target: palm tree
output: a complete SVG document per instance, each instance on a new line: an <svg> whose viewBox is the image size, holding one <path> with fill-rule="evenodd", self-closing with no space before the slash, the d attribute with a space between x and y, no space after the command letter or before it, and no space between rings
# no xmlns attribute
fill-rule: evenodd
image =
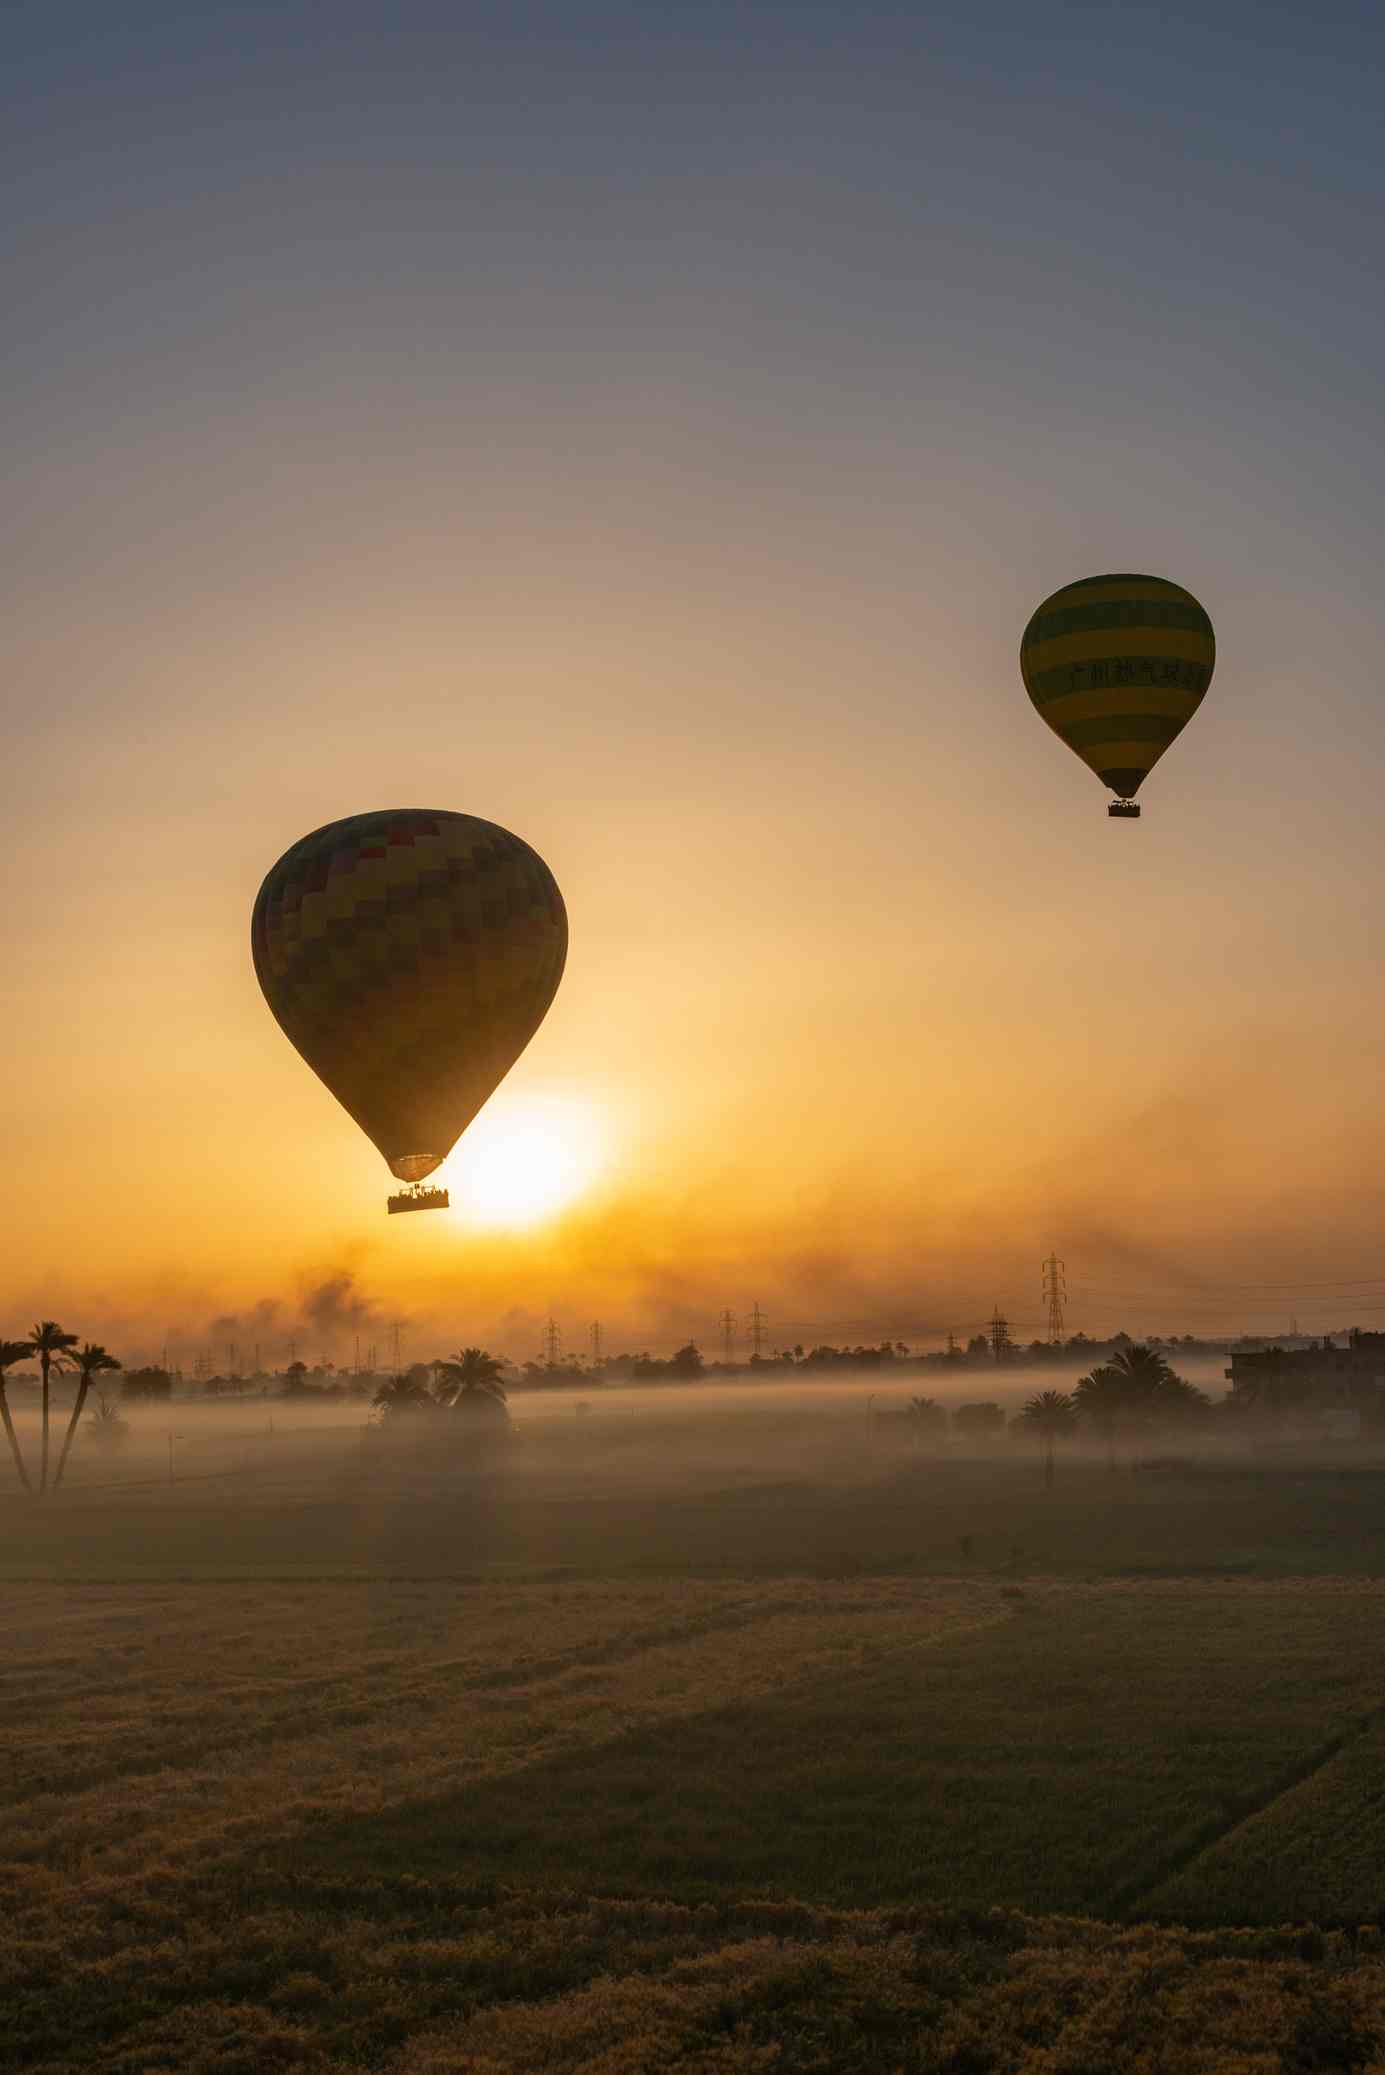
<svg viewBox="0 0 1385 2075"><path fill-rule="evenodd" d="M1204 1394L1177 1374L1162 1354L1151 1347L1133 1344L1116 1350L1107 1369L1113 1381L1110 1388L1123 1424L1136 1429L1149 1427L1206 1411L1209 1402Z"/></svg>
<svg viewBox="0 0 1385 2075"><path fill-rule="evenodd" d="M71 1359L79 1374L78 1392L68 1425L53 1481L53 1490L57 1490L61 1483L65 1466L91 1383L93 1375L119 1370L122 1364L101 1345L87 1343Z"/></svg>
<svg viewBox="0 0 1385 2075"><path fill-rule="evenodd" d="M1132 1344L1115 1349L1108 1366L1128 1387L1133 1397L1149 1399L1174 1378L1174 1372L1163 1355L1149 1346Z"/></svg>
<svg viewBox="0 0 1385 2075"><path fill-rule="evenodd" d="M1200 1415L1211 1411L1211 1400L1205 1392L1175 1373L1171 1373L1157 1395L1156 1405L1161 1418L1175 1418Z"/></svg>
<svg viewBox="0 0 1385 2075"><path fill-rule="evenodd" d="M0 1341L0 1416L21 1484L26 1491L32 1491L31 1481L23 1459L8 1400L5 1382L5 1372L12 1366L28 1358L34 1351L30 1341L7 1341Z"/></svg>
<svg viewBox="0 0 1385 2075"><path fill-rule="evenodd" d="M507 1399L507 1393L502 1381L503 1362L477 1347L467 1347L450 1358L434 1363L435 1376L434 1393L439 1403L462 1411L477 1410L483 1404L503 1409Z"/></svg>
<svg viewBox="0 0 1385 2075"><path fill-rule="evenodd" d="M41 1441L40 1494L47 1492L48 1482L50 1401L50 1370L55 1363L60 1367L66 1366L67 1351L77 1345L78 1335L64 1332L55 1321L42 1321L33 1330L31 1341L32 1350L39 1356L42 1378L42 1437Z"/></svg>
<svg viewBox="0 0 1385 2075"><path fill-rule="evenodd" d="M122 1416L118 1402L111 1399L98 1386L96 1407L90 1416L93 1437L102 1445L108 1447L116 1445L123 1441L128 1433L128 1423Z"/></svg>
<svg viewBox="0 0 1385 2075"><path fill-rule="evenodd" d="M372 1399L373 1406L386 1419L432 1410L435 1402L422 1382L409 1375L389 1377L379 1385Z"/></svg>
<svg viewBox="0 0 1385 2075"><path fill-rule="evenodd" d="M1079 1417L1089 1421L1106 1441L1109 1471L1116 1469L1115 1451L1116 1433L1122 1416L1130 1410L1130 1394L1122 1371L1114 1366L1100 1365L1078 1380L1072 1392L1074 1408Z"/></svg>
<svg viewBox="0 0 1385 2075"><path fill-rule="evenodd" d="M1022 1409L1019 1422L1041 1437L1045 1453L1045 1488L1051 1488L1054 1480L1054 1453L1057 1440L1072 1431L1076 1418L1073 1400L1069 1394L1048 1389L1031 1398Z"/></svg>

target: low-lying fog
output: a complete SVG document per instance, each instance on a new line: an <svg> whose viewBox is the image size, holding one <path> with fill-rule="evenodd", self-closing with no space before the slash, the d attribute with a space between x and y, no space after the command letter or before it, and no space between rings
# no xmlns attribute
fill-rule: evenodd
<svg viewBox="0 0 1385 2075"><path fill-rule="evenodd" d="M916 1370L899 1377L877 1371L806 1378L576 1386L509 1392L510 1443L500 1451L506 1477L535 1478L595 1495L603 1483L636 1480L649 1491L709 1480L733 1484L790 1479L857 1480L878 1474L896 1460L1039 1459L1036 1441L1007 1429L981 1438L958 1433L949 1421L927 1424L902 1417L916 1396L932 1400L950 1416L960 1405L992 1401L1010 1418L1039 1390L1068 1390L1084 1369L1075 1362L999 1372L978 1368L940 1378ZM84 1416L63 1485L75 1492L238 1479L273 1483L402 1469L465 1470L474 1434L472 1423L447 1410L382 1422L366 1398L289 1398L264 1393L119 1406L124 1431L104 1431ZM1240 1442L1216 1422L1120 1441L1120 1453L1219 1454ZM15 1421L32 1474L38 1470L39 1424L35 1393L11 1392ZM1225 1394L1224 1357L1202 1356L1180 1362L1180 1372L1215 1399ZM1105 1439L1081 1432L1059 1444L1062 1459L1109 1455ZM55 1462L70 1408L55 1394L52 1451Z"/></svg>

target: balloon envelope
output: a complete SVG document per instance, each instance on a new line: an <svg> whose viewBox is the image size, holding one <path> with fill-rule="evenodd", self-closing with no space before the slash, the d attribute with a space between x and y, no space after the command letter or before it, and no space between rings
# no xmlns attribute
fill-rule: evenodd
<svg viewBox="0 0 1385 2075"><path fill-rule="evenodd" d="M274 1016L295 1047L371 1139L400 1180L417 1181L437 1167L527 1045L549 1007L562 974L567 948L567 916L556 882L541 858L518 837L487 821L458 813L399 810L352 816L325 826L293 845L268 873L255 901L251 947L258 979Z"/></svg>
<svg viewBox="0 0 1385 2075"><path fill-rule="evenodd" d="M1152 767L1198 707L1210 681L1215 660L1215 640L1209 616L1190 592L1167 580L1142 575L1105 575L1082 580L1053 593L1032 616L1021 643L1021 673L1031 700L1047 724L1121 799L1131 799Z"/></svg>

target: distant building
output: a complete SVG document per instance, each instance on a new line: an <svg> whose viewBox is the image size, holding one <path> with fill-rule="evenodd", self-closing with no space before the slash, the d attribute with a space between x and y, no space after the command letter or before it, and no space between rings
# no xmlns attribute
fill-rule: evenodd
<svg viewBox="0 0 1385 2075"><path fill-rule="evenodd" d="M1336 1346L1329 1336L1316 1344L1290 1349L1275 1347L1252 1352L1232 1352L1225 1374L1231 1385L1230 1406L1292 1424L1308 1424L1335 1438L1350 1438L1368 1427L1385 1427L1385 1333L1351 1331L1344 1346Z"/></svg>

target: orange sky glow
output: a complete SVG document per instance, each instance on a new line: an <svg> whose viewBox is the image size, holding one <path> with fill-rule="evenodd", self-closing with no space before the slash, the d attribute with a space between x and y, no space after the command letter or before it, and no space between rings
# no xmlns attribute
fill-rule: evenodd
<svg viewBox="0 0 1385 2075"><path fill-rule="evenodd" d="M1114 160L1081 109L1070 123L951 50L944 24L925 49L865 51L851 80L805 41L794 91L750 48L732 80L661 64L656 87L616 65L545 87L505 55L399 63L344 92L315 61L285 70L214 50L217 119L160 74L39 94L16 206L39 234L15 322L14 536L3 619L7 898L1 914L5 1331L50 1315L127 1355L289 1345L344 1361L400 1321L417 1356L475 1339L528 1358L551 1307L570 1345L715 1346L718 1312L764 1306L773 1342L973 1331L999 1301L1025 1337L1041 1330L1040 1258L1065 1257L1072 1327L1168 1331L1385 1323L1376 1244L1385 1185L1380 1095L1381 647L1377 369L1385 328L1346 162L1284 190L1279 127L1207 157L1215 104ZM263 873L297 836L346 813L401 806L459 809L514 829L554 870L571 918L567 974L542 1030L448 1165L449 1215L387 1219L384 1163L278 1033L251 971L247 918ZM1140 823L1108 823L1101 788L1032 713L1016 665L1026 618L1057 585L1105 568L1161 573L1194 589L1217 625L1219 664L1205 704L1146 785ZM1199 27L1198 90L1251 110L1247 55Z"/></svg>

